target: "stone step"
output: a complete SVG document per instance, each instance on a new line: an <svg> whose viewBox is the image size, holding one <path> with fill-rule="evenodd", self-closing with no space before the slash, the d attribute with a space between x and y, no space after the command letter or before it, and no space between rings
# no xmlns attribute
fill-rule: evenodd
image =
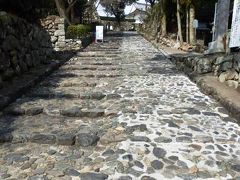
<svg viewBox="0 0 240 180"><path fill-rule="evenodd" d="M13 143L24 143L28 142L40 144L45 144L69 146L74 146L72 145L83 147L95 146L98 142L104 130L100 128L101 120L103 117L100 118L100 120L94 119L95 123L88 123L87 125L82 121L75 118L65 117L50 117L46 115L42 114L34 117L17 117L19 118L18 122L14 121L14 117L8 116L1 117L0 138L0 143L12 142ZM4 125L4 120L8 119ZM12 122L9 125L9 119ZM36 118L38 119L36 122Z"/></svg>
<svg viewBox="0 0 240 180"><path fill-rule="evenodd" d="M77 56L73 59L70 61L68 62L75 61L83 61L83 60L87 61L91 60L92 61L94 60L99 61L103 60L101 61L115 61L117 60L122 61L122 59L119 55L117 56L97 56L99 57L89 56L81 57Z"/></svg>
<svg viewBox="0 0 240 180"><path fill-rule="evenodd" d="M102 51L107 52L107 51L112 52L123 52L118 49L120 48L106 48L108 49L104 48L106 49L102 48L96 48L92 47L90 48L85 49L82 51L86 52L84 51L90 52L88 51L102 52Z"/></svg>
<svg viewBox="0 0 240 180"><path fill-rule="evenodd" d="M63 92L56 92L46 91L42 91L40 92L32 92L25 95L27 97L34 97L34 98L38 97L48 99L57 98L62 99L60 98L73 99L87 99L96 100L100 100L106 97L106 94L100 93L77 93L76 91L71 92L67 91Z"/></svg>
<svg viewBox="0 0 240 180"><path fill-rule="evenodd" d="M92 71L90 74L89 72L85 73L80 72L78 73L74 72L76 73L70 72L62 72L64 73L59 72L61 73L56 73L51 75L51 77L59 78L63 77L61 78L67 78L71 77L69 78L80 77L95 78L115 78L125 76L121 74L96 74L97 73L93 74Z"/></svg>
<svg viewBox="0 0 240 180"><path fill-rule="evenodd" d="M99 78L95 78L81 77L82 78L75 77L71 78L61 77L52 77L50 76L44 81L39 84L36 88L38 88L42 89L42 87L48 88L52 90L55 89L62 89L66 88L73 89L70 87L73 87L78 90L82 92L84 92L84 90L88 90L96 88L99 90L105 91L107 88L110 92L112 88L113 87L117 86L122 82L117 80L116 80L113 78L105 78L100 81L99 82Z"/></svg>
<svg viewBox="0 0 240 180"><path fill-rule="evenodd" d="M101 100L105 98L108 99L114 98L115 100L117 95L118 98L119 97L121 96L114 94L110 94L99 92L92 92L82 93L78 91L70 91L68 90L60 92L49 91L47 90L43 90L41 91L33 91L25 95L25 97L35 98L50 99L56 98L61 99L74 99L91 100Z"/></svg>
<svg viewBox="0 0 240 180"><path fill-rule="evenodd" d="M77 56L80 57L118 57L119 55L119 53L115 53L113 54L114 53L109 54L111 53L107 53L101 52L102 53L96 52L81 52L77 53Z"/></svg>
<svg viewBox="0 0 240 180"><path fill-rule="evenodd" d="M70 70L74 71L78 70L79 71L87 70L96 71L111 71L122 70L122 68L120 67L112 66L102 67L98 67L98 65L86 66L79 66L81 67L74 65L64 65L66 66L62 66L59 70L60 72L64 70L67 71L65 70Z"/></svg>
<svg viewBox="0 0 240 180"><path fill-rule="evenodd" d="M115 65L113 66L118 65L119 65L119 64L121 62L119 61L106 61L108 62L100 61L92 61L86 60L88 61L82 61L70 62L66 65L70 65L85 66L110 66ZM116 63L118 62L119 62L119 63Z"/></svg>
<svg viewBox="0 0 240 180"><path fill-rule="evenodd" d="M56 87L96 87L97 83L95 82L89 82L91 83L84 81L86 82L79 82L79 79L75 80L77 81L66 80L68 81L59 82L59 80L56 80L56 82L52 81L45 81L40 83L39 85L42 87L51 87L49 88Z"/></svg>
<svg viewBox="0 0 240 180"><path fill-rule="evenodd" d="M61 116L61 111L69 108L70 107L80 107L85 110L98 109L108 109L112 107L113 103L115 104L119 102L122 97L121 95L117 94L108 94L105 98L101 99L74 99L62 98L50 99L38 97L23 97L16 102L12 104L3 111L5 115L6 114L13 116L35 116L39 114L46 114L50 116Z"/></svg>
<svg viewBox="0 0 240 180"><path fill-rule="evenodd" d="M96 50L90 49L92 50L84 50L81 52L79 52L85 55L91 55L89 56L94 55L98 55L99 53L100 57L102 55L106 55L104 54L109 55L110 54L117 55L122 53L122 51L118 50L114 50L112 51L111 49L107 50L101 50L103 51Z"/></svg>

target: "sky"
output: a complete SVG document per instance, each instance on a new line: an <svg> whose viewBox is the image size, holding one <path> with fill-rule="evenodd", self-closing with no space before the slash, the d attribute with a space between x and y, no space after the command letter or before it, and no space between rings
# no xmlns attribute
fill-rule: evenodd
<svg viewBox="0 0 240 180"><path fill-rule="evenodd" d="M97 9L99 15L102 16L109 16L109 17L112 15L107 15L105 11L104 10L104 9L100 4ZM132 6L126 6L125 10L125 14L129 14L132 10ZM136 2L142 3L146 3L145 0L139 0Z"/></svg>

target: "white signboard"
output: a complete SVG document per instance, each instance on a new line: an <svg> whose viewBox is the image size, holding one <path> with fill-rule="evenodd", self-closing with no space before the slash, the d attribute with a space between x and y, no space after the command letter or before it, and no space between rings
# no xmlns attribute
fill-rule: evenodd
<svg viewBox="0 0 240 180"><path fill-rule="evenodd" d="M99 40L103 41L103 28L104 30L103 26L96 26L96 41Z"/></svg>
<svg viewBox="0 0 240 180"><path fill-rule="evenodd" d="M193 24L193 28L196 28L194 29L198 28L199 24L198 26L198 20L196 19L194 19Z"/></svg>
<svg viewBox="0 0 240 180"><path fill-rule="evenodd" d="M240 47L240 0L235 0L234 3L233 15L232 24L231 32L230 43L230 48L235 47Z"/></svg>

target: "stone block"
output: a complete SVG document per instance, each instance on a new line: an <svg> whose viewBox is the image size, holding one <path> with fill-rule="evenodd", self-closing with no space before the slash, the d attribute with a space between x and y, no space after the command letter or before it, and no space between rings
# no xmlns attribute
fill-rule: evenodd
<svg viewBox="0 0 240 180"><path fill-rule="evenodd" d="M64 30L65 28L64 24L60 23L62 24L58 24L58 29L60 30Z"/></svg>
<svg viewBox="0 0 240 180"><path fill-rule="evenodd" d="M33 65L32 61L32 57L31 54L26 54L25 61L28 67L32 67Z"/></svg>
<svg viewBox="0 0 240 180"><path fill-rule="evenodd" d="M56 140L56 137L54 135L46 134L37 134L35 135L31 138L30 139L31 142L41 144L55 144Z"/></svg>
<svg viewBox="0 0 240 180"><path fill-rule="evenodd" d="M4 51L8 51L15 50L15 49L20 50L21 48L21 46L18 39L14 36L12 35L8 35L10 36L7 36L5 40L3 42L2 47Z"/></svg>
<svg viewBox="0 0 240 180"><path fill-rule="evenodd" d="M225 62L232 62L233 60L233 55L228 55L230 56L221 56L216 58L215 64L218 65L219 65Z"/></svg>
<svg viewBox="0 0 240 180"><path fill-rule="evenodd" d="M239 74L234 70L228 70L228 71L221 73L219 77L219 81L223 83L224 82L230 80L238 80L239 78Z"/></svg>
<svg viewBox="0 0 240 180"><path fill-rule="evenodd" d="M96 145L99 140L99 137L93 133L89 132L87 133L79 133L76 137L76 145L82 146L83 147L87 147L91 146Z"/></svg>
<svg viewBox="0 0 240 180"><path fill-rule="evenodd" d="M226 71L232 69L233 65L233 62L227 61L223 62L220 66L220 71Z"/></svg>
<svg viewBox="0 0 240 180"><path fill-rule="evenodd" d="M65 47L65 42L56 42L55 45L56 47L63 48Z"/></svg>
<svg viewBox="0 0 240 180"><path fill-rule="evenodd" d="M195 68L194 66L194 71L200 74L207 73L213 72L212 71L212 63L210 59L208 58L199 58L197 62Z"/></svg>
<svg viewBox="0 0 240 180"><path fill-rule="evenodd" d="M53 43L57 42L58 38L55 36L51 36L51 42Z"/></svg>
<svg viewBox="0 0 240 180"><path fill-rule="evenodd" d="M227 83L227 85L230 87L234 87L232 88L237 89L239 85L239 82L237 81L232 80L228 80Z"/></svg>
<svg viewBox="0 0 240 180"><path fill-rule="evenodd" d="M239 72L240 72L240 53L238 53L234 55L234 69Z"/></svg>
<svg viewBox="0 0 240 180"><path fill-rule="evenodd" d="M65 31L63 30L56 30L54 34L54 36L65 36Z"/></svg>
<svg viewBox="0 0 240 180"><path fill-rule="evenodd" d="M9 67L10 67L10 58L8 54L9 53L0 52L0 70L4 70Z"/></svg>
<svg viewBox="0 0 240 180"><path fill-rule="evenodd" d="M65 42L65 36L59 36L58 38L58 42Z"/></svg>
<svg viewBox="0 0 240 180"><path fill-rule="evenodd" d="M14 75L14 70L11 68L9 68L5 70L2 76L3 81L4 80L7 80L11 79Z"/></svg>
<svg viewBox="0 0 240 180"><path fill-rule="evenodd" d="M74 134L60 134L62 135L58 135L57 138L57 143L58 145L71 146L75 144L75 138L76 138Z"/></svg>

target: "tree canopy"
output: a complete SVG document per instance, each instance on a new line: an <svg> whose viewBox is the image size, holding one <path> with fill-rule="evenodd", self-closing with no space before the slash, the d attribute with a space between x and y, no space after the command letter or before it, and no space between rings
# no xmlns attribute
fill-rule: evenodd
<svg viewBox="0 0 240 180"><path fill-rule="evenodd" d="M106 12L112 14L110 15L114 15L118 23L120 23L125 17L124 8L125 10L126 5L130 5L134 2L136 2L136 0L100 0L101 5L104 7Z"/></svg>
<svg viewBox="0 0 240 180"><path fill-rule="evenodd" d="M81 19L85 12L88 7L93 6L96 1L97 0L40 0L36 1L30 0L0 0L0 10L13 14L26 19L29 21L34 22L38 20L40 18L44 17L48 15L60 15L60 16L65 18L68 23L71 24L73 19L74 14L76 14Z"/></svg>

